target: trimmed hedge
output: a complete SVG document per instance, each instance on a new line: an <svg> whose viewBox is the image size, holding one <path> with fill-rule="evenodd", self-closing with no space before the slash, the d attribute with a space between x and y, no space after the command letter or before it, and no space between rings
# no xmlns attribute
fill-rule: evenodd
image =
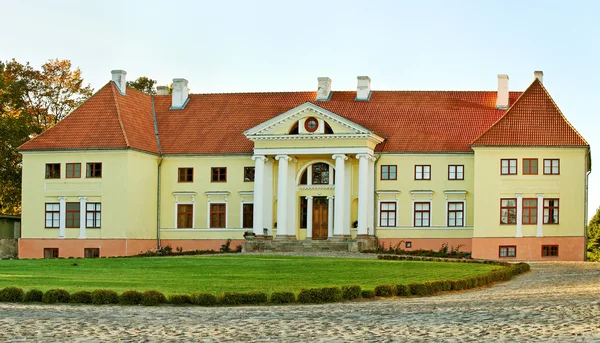
<svg viewBox="0 0 600 343"><path fill-rule="evenodd" d="M396 295L399 296L410 296L411 294L410 290L408 286L403 284L398 284L400 285L396 285Z"/></svg>
<svg viewBox="0 0 600 343"><path fill-rule="evenodd" d="M153 290L149 290L151 291L146 291L142 293L142 299L141 304L145 306L156 306L160 304L167 303L167 300L164 294L160 292Z"/></svg>
<svg viewBox="0 0 600 343"><path fill-rule="evenodd" d="M96 305L114 304L118 304L119 300L118 294L115 291L106 289L101 289L97 290L94 290L91 294L92 299L92 303Z"/></svg>
<svg viewBox="0 0 600 343"><path fill-rule="evenodd" d="M91 304L92 302L92 296L91 292L87 291L79 291L72 294L71 295L70 299L70 303L85 304Z"/></svg>
<svg viewBox="0 0 600 343"><path fill-rule="evenodd" d="M42 302L50 304L55 303L68 303L70 300L70 293L63 289L52 289L47 291L43 294L42 301Z"/></svg>
<svg viewBox="0 0 600 343"><path fill-rule="evenodd" d="M352 300L357 299L361 297L361 287L358 285L344 285L346 286L342 286L341 291L342 289L342 298L345 300Z"/></svg>
<svg viewBox="0 0 600 343"><path fill-rule="evenodd" d="M254 305L268 302L268 297L266 293L262 292L249 292L245 293L231 292L224 292L218 299L218 303L222 305Z"/></svg>
<svg viewBox="0 0 600 343"><path fill-rule="evenodd" d="M296 298L294 293L292 292L275 292L271 294L271 303L276 304L285 304L294 303L296 302Z"/></svg>
<svg viewBox="0 0 600 343"><path fill-rule="evenodd" d="M213 306L217 305L217 298L215 295L208 293L196 293L192 294L192 303L196 305L203 306Z"/></svg>
<svg viewBox="0 0 600 343"><path fill-rule="evenodd" d="M15 287L7 287L5 288L0 290L0 302L22 302L24 296L24 292L21 288Z"/></svg>
<svg viewBox="0 0 600 343"><path fill-rule="evenodd" d="M338 302L342 300L343 298L342 290L338 287L325 287L327 288L322 288L302 289L298 295L298 302L303 303L321 303Z"/></svg>
<svg viewBox="0 0 600 343"><path fill-rule="evenodd" d="M185 305L192 304L192 298L190 295L184 294L179 294L175 295L171 295L168 299L168 302L174 305Z"/></svg>
<svg viewBox="0 0 600 343"><path fill-rule="evenodd" d="M140 305L142 302L142 293L137 291L124 291L119 297L118 301L120 305Z"/></svg>
<svg viewBox="0 0 600 343"><path fill-rule="evenodd" d="M42 298L44 293L40 290L36 289L33 289L28 291L24 294L23 302L42 302Z"/></svg>
<svg viewBox="0 0 600 343"><path fill-rule="evenodd" d="M362 298L369 299L375 298L375 291L373 290L362 290L361 294Z"/></svg>
<svg viewBox="0 0 600 343"><path fill-rule="evenodd" d="M375 295L381 297L392 297L396 295L396 287L395 285L387 284L383 284L385 285L380 285L375 287Z"/></svg>
<svg viewBox="0 0 600 343"><path fill-rule="evenodd" d="M431 295L433 292L431 286L428 282L425 282L421 283L412 283L408 285L409 290L411 295L422 296Z"/></svg>

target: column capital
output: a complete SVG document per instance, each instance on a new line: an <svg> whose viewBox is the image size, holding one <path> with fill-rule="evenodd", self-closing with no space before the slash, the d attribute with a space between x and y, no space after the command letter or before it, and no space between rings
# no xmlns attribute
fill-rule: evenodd
<svg viewBox="0 0 600 343"><path fill-rule="evenodd" d="M265 162L269 159L266 156L262 155L254 155L253 157L252 155L252 160L257 161L263 160L261 161L264 162Z"/></svg>
<svg viewBox="0 0 600 343"><path fill-rule="evenodd" d="M342 159L344 161L348 159L348 157L344 154L334 154L333 156L332 154L332 159L336 160L338 159Z"/></svg>
<svg viewBox="0 0 600 343"><path fill-rule="evenodd" d="M60 196L59 195L58 200L66 200L66 196Z"/></svg>
<svg viewBox="0 0 600 343"><path fill-rule="evenodd" d="M517 193L514 195L518 198L522 198L523 196L523 194L521 193Z"/></svg>
<svg viewBox="0 0 600 343"><path fill-rule="evenodd" d="M306 196L304 197L308 200L312 200L313 198L313 196L312 196L308 195L310 196Z"/></svg>
<svg viewBox="0 0 600 343"><path fill-rule="evenodd" d="M286 162L291 160L292 158L290 156L286 155L277 155L276 154L275 159L279 161L281 160L285 160Z"/></svg>
<svg viewBox="0 0 600 343"><path fill-rule="evenodd" d="M332 196L327 196L328 201L329 200L332 200L336 197Z"/></svg>
<svg viewBox="0 0 600 343"><path fill-rule="evenodd" d="M77 199L81 200L85 200L88 198L85 196L81 196Z"/></svg>
<svg viewBox="0 0 600 343"><path fill-rule="evenodd" d="M538 197L542 197L543 199L544 195L543 193L538 193L537 192L536 197L540 198Z"/></svg>
<svg viewBox="0 0 600 343"><path fill-rule="evenodd" d="M372 156L370 154L366 153L361 153L356 155L356 158L360 160L361 159L363 159L368 160L372 158Z"/></svg>

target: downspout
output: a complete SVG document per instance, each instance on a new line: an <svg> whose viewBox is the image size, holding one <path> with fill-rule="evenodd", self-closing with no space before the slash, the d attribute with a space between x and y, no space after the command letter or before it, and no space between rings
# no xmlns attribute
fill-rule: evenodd
<svg viewBox="0 0 600 343"><path fill-rule="evenodd" d="M376 193L376 191L375 187L377 179L377 163L381 156L383 151L385 148L387 141L388 137L387 136L384 138L383 145L381 150L382 151L377 154L376 155L376 159L374 162L374 176L373 174L374 180L373 182L374 186L374 194L370 195L374 198ZM377 201L373 201L373 209L374 213L373 220L374 218L373 227L373 236L374 236L376 240L377 250L379 247L379 239L376 233L377 221L378 221L376 217L377 217L378 210Z"/></svg>
<svg viewBox="0 0 600 343"><path fill-rule="evenodd" d="M155 134L158 149L159 153L159 157L157 167L157 222L156 226L157 244L157 248L160 249L161 247L160 226L161 212L161 203L160 199L161 191L161 167L163 159L163 153L161 145L160 140L157 122L154 100L154 96L151 96L152 111L154 124Z"/></svg>
<svg viewBox="0 0 600 343"><path fill-rule="evenodd" d="M588 200L589 176L591 172L591 152L588 148L588 151L586 160L587 170L585 176L585 184L584 207L584 229L585 245L584 249L585 252L584 257L584 261L587 261L587 249L588 235L587 231L588 221Z"/></svg>

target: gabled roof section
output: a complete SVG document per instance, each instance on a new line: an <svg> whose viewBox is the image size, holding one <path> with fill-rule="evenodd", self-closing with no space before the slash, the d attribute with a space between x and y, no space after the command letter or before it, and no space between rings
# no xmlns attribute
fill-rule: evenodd
<svg viewBox="0 0 600 343"><path fill-rule="evenodd" d="M536 77L534 81L507 112L485 132L472 142L471 146L589 146L586 141L566 119L541 82Z"/></svg>

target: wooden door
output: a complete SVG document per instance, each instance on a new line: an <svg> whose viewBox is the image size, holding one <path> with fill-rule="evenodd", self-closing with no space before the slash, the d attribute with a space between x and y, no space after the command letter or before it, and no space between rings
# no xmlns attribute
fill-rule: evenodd
<svg viewBox="0 0 600 343"><path fill-rule="evenodd" d="M327 198L323 197L315 197L313 200L313 216L312 239L327 239L328 235L328 202Z"/></svg>

